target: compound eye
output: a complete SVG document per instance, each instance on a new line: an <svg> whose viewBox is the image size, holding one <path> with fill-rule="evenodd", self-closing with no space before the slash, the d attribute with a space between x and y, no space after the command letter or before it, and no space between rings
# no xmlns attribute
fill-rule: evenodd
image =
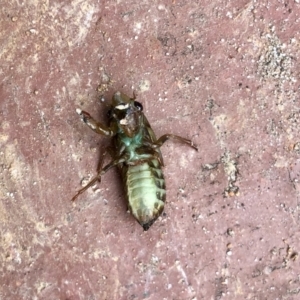
<svg viewBox="0 0 300 300"><path fill-rule="evenodd" d="M137 101L134 101L134 104L137 109L141 111L143 111L143 107L141 103Z"/></svg>

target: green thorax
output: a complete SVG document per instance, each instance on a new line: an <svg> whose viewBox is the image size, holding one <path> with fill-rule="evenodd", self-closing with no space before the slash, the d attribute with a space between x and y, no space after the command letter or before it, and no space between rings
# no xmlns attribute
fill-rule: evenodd
<svg viewBox="0 0 300 300"><path fill-rule="evenodd" d="M123 154L127 154L128 156L128 162L134 162L134 161L147 159L152 156L151 155L148 151L148 153L144 151L138 151L138 149L142 147L145 148L144 144L145 136L147 133L144 127L145 126L140 126L139 130L131 137L127 136L122 130L118 133L116 137L116 141L118 145L118 149L123 149Z"/></svg>

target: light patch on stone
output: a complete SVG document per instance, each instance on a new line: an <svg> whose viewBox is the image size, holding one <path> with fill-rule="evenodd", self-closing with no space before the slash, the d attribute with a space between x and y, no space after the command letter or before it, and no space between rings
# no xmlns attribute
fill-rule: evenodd
<svg viewBox="0 0 300 300"><path fill-rule="evenodd" d="M142 27L142 22L135 22L134 25L134 32L137 32L135 33L140 34Z"/></svg>
<svg viewBox="0 0 300 300"><path fill-rule="evenodd" d="M145 79L143 80L141 80L139 84L139 88L141 92L144 92L149 90L151 85L150 81Z"/></svg>
<svg viewBox="0 0 300 300"><path fill-rule="evenodd" d="M0 143L4 143L8 141L9 137L9 135L4 134L0 134Z"/></svg>
<svg viewBox="0 0 300 300"><path fill-rule="evenodd" d="M81 109L77 108L76 111L77 114L80 115L81 115L82 111Z"/></svg>

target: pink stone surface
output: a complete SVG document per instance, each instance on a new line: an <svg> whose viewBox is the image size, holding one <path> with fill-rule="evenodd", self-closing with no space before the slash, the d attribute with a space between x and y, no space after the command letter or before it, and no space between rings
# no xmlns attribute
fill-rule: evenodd
<svg viewBox="0 0 300 300"><path fill-rule="evenodd" d="M174 300L220 299L300 299L299 237L300 147L299 120L299 34L300 1L136 1L99 1L91 0L59 1L32 1L7 1L1 4L0 33L0 260L0 299L10 300L29 299L95 300L125 299ZM170 142L162 147L166 166L164 170L167 183L167 201L164 214L146 233L127 211L121 180L116 169L107 173L100 183L79 197L73 205L70 201L78 189L94 175L101 151L110 140L94 134L80 120L74 109L84 109L103 123L112 94L118 89L130 95L135 91L156 134L172 133L191 138L199 147L198 153L184 145Z"/></svg>

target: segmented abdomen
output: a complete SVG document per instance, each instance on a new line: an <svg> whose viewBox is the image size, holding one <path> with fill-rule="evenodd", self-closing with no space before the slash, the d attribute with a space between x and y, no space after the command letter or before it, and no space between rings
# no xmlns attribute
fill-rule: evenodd
<svg viewBox="0 0 300 300"><path fill-rule="evenodd" d="M164 208L164 204L166 197L166 191L165 182L160 163L157 159L152 159L133 166L128 166L127 171L124 177L127 195L128 205L129 209L139 223L143 226L144 230L148 230L149 228L162 212Z"/></svg>

